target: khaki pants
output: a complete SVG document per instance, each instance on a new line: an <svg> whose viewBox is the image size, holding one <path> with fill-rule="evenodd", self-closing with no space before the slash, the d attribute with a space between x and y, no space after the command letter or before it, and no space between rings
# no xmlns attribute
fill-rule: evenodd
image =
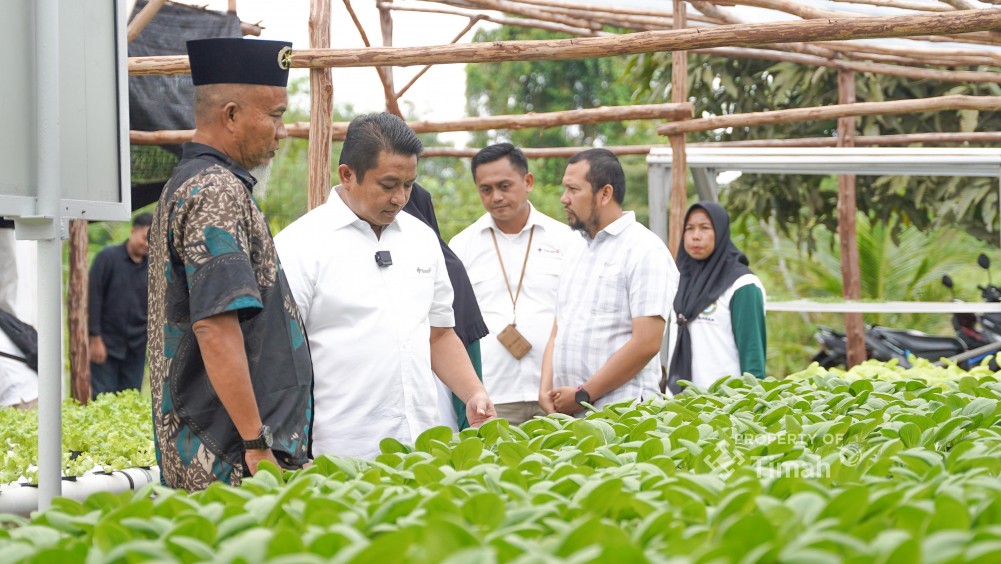
<svg viewBox="0 0 1001 564"><path fill-rule="evenodd" d="M38 400L35 399L30 401L12 405L8 406L15 409L26 410L37 409Z"/></svg>
<svg viewBox="0 0 1001 564"><path fill-rule="evenodd" d="M524 402L515 402L500 404L495 404L496 413L498 418L506 419L512 425L519 425L534 418L536 416L545 416L545 413L537 401L528 401Z"/></svg>

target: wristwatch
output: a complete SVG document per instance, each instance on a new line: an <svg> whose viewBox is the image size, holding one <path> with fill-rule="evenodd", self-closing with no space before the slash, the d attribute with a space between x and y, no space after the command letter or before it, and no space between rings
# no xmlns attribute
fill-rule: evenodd
<svg viewBox="0 0 1001 564"><path fill-rule="evenodd" d="M574 398L576 403L580 404L587 403L591 403L591 397L588 391L584 389L583 384L577 387Z"/></svg>
<svg viewBox="0 0 1001 564"><path fill-rule="evenodd" d="M268 425L262 425L258 437L251 440L244 440L243 445L246 450L263 450L270 449L273 443L273 437L271 429Z"/></svg>

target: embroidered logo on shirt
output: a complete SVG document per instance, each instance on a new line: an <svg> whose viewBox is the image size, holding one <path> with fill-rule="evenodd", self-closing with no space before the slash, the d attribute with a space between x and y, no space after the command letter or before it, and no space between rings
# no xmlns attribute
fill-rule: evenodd
<svg viewBox="0 0 1001 564"><path fill-rule="evenodd" d="M539 253L551 255L560 255L562 250L558 249L551 249L540 247L538 247L537 250Z"/></svg>
<svg viewBox="0 0 1001 564"><path fill-rule="evenodd" d="M421 267L417 267L416 270L418 274L429 274L432 272L432 268L433 267L429 266L427 268L423 269Z"/></svg>
<svg viewBox="0 0 1001 564"><path fill-rule="evenodd" d="M698 320L705 321L711 323L715 323L716 319L712 316L718 310L718 302L714 302L699 314Z"/></svg>

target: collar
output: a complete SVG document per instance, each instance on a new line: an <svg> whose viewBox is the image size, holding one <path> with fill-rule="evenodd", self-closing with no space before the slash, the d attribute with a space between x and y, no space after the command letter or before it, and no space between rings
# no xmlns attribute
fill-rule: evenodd
<svg viewBox="0 0 1001 564"><path fill-rule="evenodd" d="M336 185L331 190L324 206L330 216L330 225L335 231L352 225L364 231L373 232L370 224L356 215L348 206L337 191L340 185ZM401 214L408 213L401 210L396 219L390 224L383 227L383 234L389 229L401 229L399 218Z"/></svg>
<svg viewBox="0 0 1001 564"><path fill-rule="evenodd" d="M547 216L535 209L531 202L528 202L530 207L530 213L525 225L519 233L523 233L535 226L541 229L545 228L544 220ZM492 228L500 232L493 217L487 212L476 222L481 232Z"/></svg>
<svg viewBox="0 0 1001 564"><path fill-rule="evenodd" d="M592 240L586 232L584 238L588 241L589 245L600 238L604 238L618 236L631 226L636 223L635 215L635 211L624 211L621 217L611 223L601 230ZM606 237L601 237L603 233Z"/></svg>
<svg viewBox="0 0 1001 564"><path fill-rule="evenodd" d="M223 153L208 145L192 142L185 142L182 146L182 160L202 159L214 162L222 166L234 174L246 187L251 193L257 181L243 166L237 163Z"/></svg>

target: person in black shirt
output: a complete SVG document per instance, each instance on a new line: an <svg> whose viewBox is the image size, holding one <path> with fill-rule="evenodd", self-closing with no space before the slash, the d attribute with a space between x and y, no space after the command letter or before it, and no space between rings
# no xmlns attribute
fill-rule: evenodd
<svg viewBox="0 0 1001 564"><path fill-rule="evenodd" d="M90 269L89 290L89 330L91 389L92 398L102 393L141 388L144 371L147 337L147 319L148 297L147 275L148 235L152 220L151 214L140 214L134 218L128 240L124 243L107 247L96 256Z"/></svg>

